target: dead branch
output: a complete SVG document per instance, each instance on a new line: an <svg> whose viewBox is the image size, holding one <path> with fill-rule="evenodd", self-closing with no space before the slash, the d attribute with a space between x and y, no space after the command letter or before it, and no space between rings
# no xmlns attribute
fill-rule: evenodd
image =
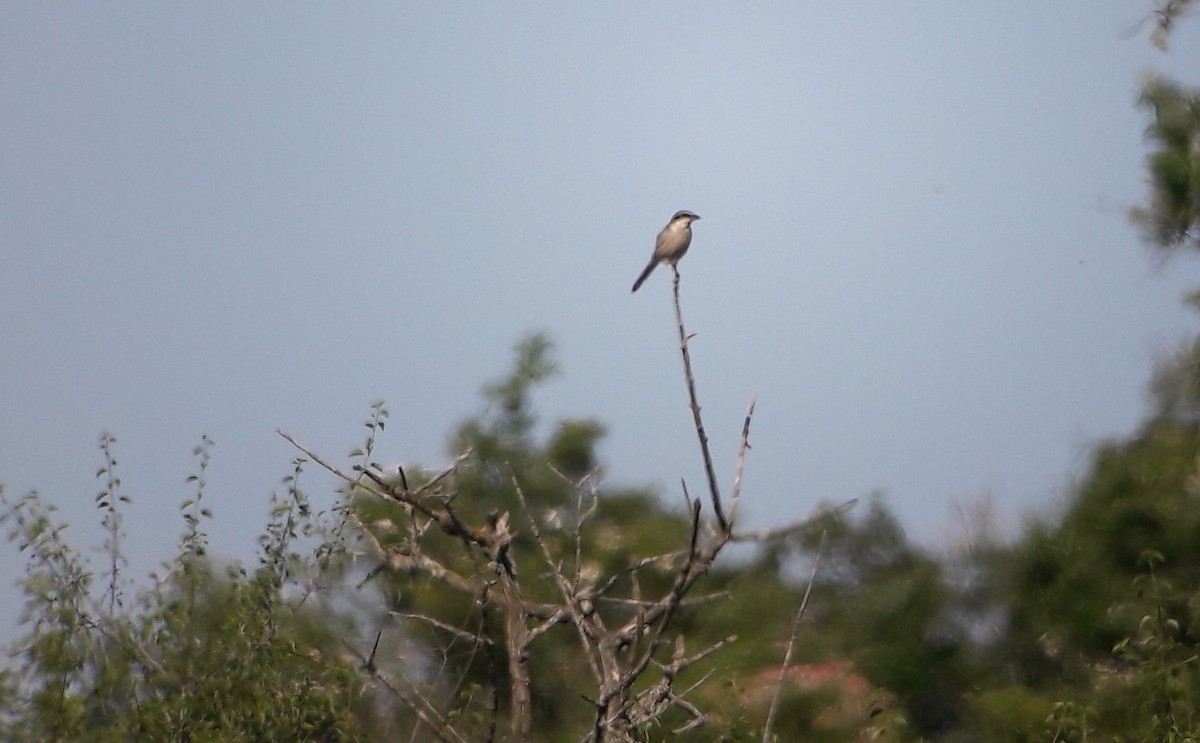
<svg viewBox="0 0 1200 743"><path fill-rule="evenodd" d="M375 666L374 659L381 633L376 637L376 645L369 657L365 657L355 648L347 643L343 643L362 663L362 669L416 715L418 720L430 728L439 740L449 743L467 743L466 739L451 726L432 703L404 675L400 676L406 689L402 690L395 681Z"/></svg>
<svg viewBox="0 0 1200 743"><path fill-rule="evenodd" d="M390 615L398 618L422 621L457 637L478 645L492 646L493 642L490 638L455 627L424 614L407 612L391 611Z"/></svg>
<svg viewBox="0 0 1200 743"><path fill-rule="evenodd" d="M529 664L531 645L561 625L570 625L596 685L592 726L585 739L593 743L642 739L641 728L657 724L670 708L682 709L690 718L676 733L705 723L704 713L685 697L708 679L707 674L681 693L674 686L679 675L736 640L732 635L689 655L683 634L668 638L680 609L730 596L725 590L692 596L696 583L709 572L722 549L730 542L759 542L788 537L831 515L839 516L856 502L852 500L786 526L747 532L735 529L756 402L751 399L743 421L728 501L722 499L700 407L680 299L680 276L675 270L674 304L688 400L703 462L713 519L702 520L702 497L693 499L684 481L681 486L687 509L686 535L680 533L684 548L639 558L606 577L584 563L584 533L599 504L594 471L575 481L554 472L577 491L573 525L556 513L543 519L533 513L520 478L509 472L520 510L545 569L532 578L552 581L554 598L546 603L526 600L513 549L516 536L509 513L493 509L475 526L457 512L457 470L470 455L469 450L423 484L413 489L402 471L398 482L368 465L351 474L327 462L280 429L279 434L314 461L352 485L352 491L399 505L405 517L396 529L402 543L397 547L372 534L377 525L351 522L368 535L375 550L386 557L375 572L420 573L474 599L480 628L473 632L422 612L390 612L396 618L423 622L477 648L490 647L491 717L486 738L495 739L500 690L508 683L508 739L530 741L533 729L533 672ZM372 668L373 675L389 688L442 740L464 740L451 723L456 718L438 707L401 674L405 687ZM457 561L426 541L439 530L452 538L470 559ZM793 623L792 633L780 672L782 683L815 578L815 571ZM671 583L660 595L643 595L643 583L649 569ZM662 677L647 686L647 674L656 670ZM774 708L768 720L768 734L774 719Z"/></svg>
<svg viewBox="0 0 1200 743"><path fill-rule="evenodd" d="M528 506L523 489L514 474L512 480L520 504L525 512L535 539L540 549L563 599L563 615L569 615L580 637L584 653L594 678L599 682L602 678L601 671L590 649L590 638L587 631L588 625L584 620L584 615L592 613L594 597L590 590L581 590L578 567L574 583L569 582L563 574L558 564L553 558L539 527ZM549 621L531 632L528 639L531 643L538 636L548 630L552 625ZM581 518L577 523L574 537L577 565L579 561Z"/></svg>
<svg viewBox="0 0 1200 743"><path fill-rule="evenodd" d="M721 501L718 484L698 401L688 345L690 337L686 332L682 314L680 299L680 275L676 266L672 265L674 276L673 286L674 290L674 303L679 334L680 348L685 370L685 378L691 410L700 446L710 493L711 501L718 527L723 533L729 530Z"/></svg>
<svg viewBox="0 0 1200 743"><path fill-rule="evenodd" d="M775 690L764 728L763 743L769 743L772 739L772 731L786 679L787 670L790 664L795 642L798 635L800 624L806 614L809 601L827 536L828 531L822 531L814 561L811 575L801 602L794 616L788 641Z"/></svg>
<svg viewBox="0 0 1200 743"><path fill-rule="evenodd" d="M736 458L734 481L730 496L729 514L728 518L731 524L735 521L736 510L740 496L743 477L746 452L750 449L749 442L750 423L757 403L753 398L748 406L743 424L740 442Z"/></svg>
<svg viewBox="0 0 1200 743"><path fill-rule="evenodd" d="M732 597L729 591L720 591L713 593L684 599L681 603L681 606L692 606L710 602L719 599L726 599ZM658 603L634 598L608 597L600 597L600 601L608 604L621 605L635 607L644 607Z"/></svg>
<svg viewBox="0 0 1200 743"><path fill-rule="evenodd" d="M730 541L737 542L749 542L758 543L787 537L804 530L828 517L838 518L856 505L859 499L854 498L837 505L822 509L802 520L784 526L745 532L738 531L731 534Z"/></svg>

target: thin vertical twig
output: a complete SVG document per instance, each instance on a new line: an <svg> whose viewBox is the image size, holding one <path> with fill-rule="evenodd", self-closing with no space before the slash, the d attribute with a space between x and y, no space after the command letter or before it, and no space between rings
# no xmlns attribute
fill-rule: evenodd
<svg viewBox="0 0 1200 743"><path fill-rule="evenodd" d="M806 614L808 604L819 566L821 557L827 536L827 531L823 530L821 535L812 570L802 601L793 618L790 635L775 691L764 728L763 743L770 743L774 723L780 702L788 668L789 668L800 624Z"/></svg>
<svg viewBox="0 0 1200 743"><path fill-rule="evenodd" d="M728 518L731 523L735 520L737 507L742 485L746 452L750 449L749 440L750 426L756 405L756 400L751 398L744 420L741 437L736 460L734 480L731 491Z"/></svg>
<svg viewBox="0 0 1200 743"><path fill-rule="evenodd" d="M692 415L698 436L716 520L721 532L726 533L730 530L721 501L719 488L705 430L702 420L688 346L689 337L686 332L681 309L680 294L680 275L676 267L672 266L674 277L673 287L674 293L674 304L679 334L680 348L685 370L686 383Z"/></svg>

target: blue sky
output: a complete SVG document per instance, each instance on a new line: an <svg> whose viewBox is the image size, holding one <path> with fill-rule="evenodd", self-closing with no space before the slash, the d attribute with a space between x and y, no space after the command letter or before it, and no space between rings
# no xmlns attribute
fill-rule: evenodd
<svg viewBox="0 0 1200 743"><path fill-rule="evenodd" d="M800 518L822 500L842 500L882 489L912 536L935 548L960 539L951 504L989 497L1001 524L1052 512L1098 440L1130 434L1147 411L1144 386L1154 361L1196 327L1179 296L1196 281L1193 262L1156 263L1123 216L1143 198L1144 114L1133 107L1142 74L1155 69L1200 84L1198 25L1184 22L1165 56L1146 43L1148 2L929 3L421 4L7 4L0 8L0 350L0 478L12 498L36 488L57 505L75 544L97 543L98 435L113 431L129 508L129 546L139 573L172 554L200 434L216 440L208 491L214 551L246 560L295 453L274 431L278 426L335 459L359 444L370 402L385 398L393 414L379 458L440 466L453 425L480 409L479 386L506 371L513 343L534 330L555 338L563 372L535 400L545 419L595 415L610 429L602 450L609 484L654 486L676 503L680 476L699 488L704 477L689 423L665 271L629 295L658 230L677 208L703 215L681 272L700 393L721 476L728 483L742 414L752 395L759 401L741 513L756 528ZM318 505L332 503L332 482L314 471L305 485ZM0 550L4 575L19 576L24 561L14 546Z"/></svg>

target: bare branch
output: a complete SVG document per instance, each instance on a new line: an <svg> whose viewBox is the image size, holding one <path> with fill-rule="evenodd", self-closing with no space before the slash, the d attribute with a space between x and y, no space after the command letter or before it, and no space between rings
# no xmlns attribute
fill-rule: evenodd
<svg viewBox="0 0 1200 743"><path fill-rule="evenodd" d="M288 441L308 457L329 471L348 482L354 483L358 478L352 477L335 466L325 461L322 457L301 444L293 437L289 434L281 429L277 429L277 433Z"/></svg>
<svg viewBox="0 0 1200 743"><path fill-rule="evenodd" d="M788 643L783 661L780 668L779 676L775 691L764 728L763 743L770 743L774 722L778 709L787 672L791 659L800 624L806 614L808 603L817 573L821 557L827 539L827 531L822 531L820 540L813 564L812 572L800 605L794 616Z"/></svg>
<svg viewBox="0 0 1200 743"><path fill-rule="evenodd" d="M674 276L674 303L679 334L680 349L684 366L686 383L692 415L700 446L710 493L714 513L719 529L723 532L729 531L729 525L726 519L720 496L719 488L698 401L688 345L689 337L686 332L682 314L680 299L680 277L677 267L672 265Z"/></svg>
<svg viewBox="0 0 1200 743"><path fill-rule="evenodd" d="M718 592L684 599L681 603L681 606L691 606L710 602L719 599L730 598L732 594L728 591L720 591ZM637 607L639 606L644 607L654 605L658 601L647 601L635 598L603 597L599 597L601 602L619 605L624 605Z"/></svg>
<svg viewBox="0 0 1200 743"><path fill-rule="evenodd" d="M625 572L633 572L656 563L669 562L674 560L680 556L687 554L687 550L676 550L671 552L645 557L638 560L629 567Z"/></svg>
<svg viewBox="0 0 1200 743"><path fill-rule="evenodd" d="M416 620L424 622L472 643L491 647L494 643L491 639L453 626L426 615L417 613L390 611L389 615L400 618Z"/></svg>
<svg viewBox="0 0 1200 743"><path fill-rule="evenodd" d="M855 506L858 501L856 497L835 506L825 508L802 520L780 527L747 532L735 532L730 535L730 541L737 542L761 542L786 537L803 530L828 517L838 518Z"/></svg>
<svg viewBox="0 0 1200 743"><path fill-rule="evenodd" d="M508 740L529 740L533 730L533 680L529 663L531 645L559 625L571 623L597 685L590 741L640 739L640 727L657 723L672 706L691 716L680 732L704 724L704 714L684 697L706 681L708 674L680 695L673 686L678 675L736 640L731 635L689 656L684 635L674 636L672 651L668 633L681 608L730 597L726 590L691 596L697 582L710 571L719 553L730 541L760 541L788 537L828 515L839 515L854 504L853 500L787 526L753 532L734 532L756 400L749 401L742 427L728 499L723 501L699 403L688 332L682 315L679 272L675 269L673 286L675 315L689 407L700 448L713 516L702 520L704 495L693 499L684 480L681 485L687 509L686 548L635 559L625 568L605 577L584 560L584 529L599 507L594 471L574 481L550 466L551 471L576 490L574 516L534 514L516 472L509 474L521 512L546 568L528 579L554 581L551 603L527 602L522 594L532 584L520 582L512 552L516 533L510 529L509 513L493 509L480 526L466 523L472 510L455 502L454 473L470 454L469 450L421 486L411 489L402 469L398 480L369 464L350 474L321 459L280 429L279 434L316 462L355 487L354 491L396 503L404 510L404 526L394 530L402 544L393 547L369 525L352 522L368 536L375 551L387 550L381 570L419 572L474 597L480 624L475 632L460 627L460 622L421 613L391 612L392 617L423 622L460 640L498 649L488 655L492 716L486 739L496 739L499 696L507 692L509 708L504 715ZM421 721L445 741L462 739L446 721L454 719L413 688L401 690ZM470 560L446 555L443 542L426 543L433 524L461 543ZM658 595L644 595L645 569L671 585ZM797 630L794 626L780 678L787 671ZM812 585L811 579L795 623L804 615ZM653 665L663 676L653 684L645 678Z"/></svg>
<svg viewBox="0 0 1200 743"><path fill-rule="evenodd" d="M735 516L742 485L746 452L750 449L749 441L750 425L757 402L753 398L748 406L744 420L740 442L737 453L733 486L731 492L728 518L732 524L735 520Z"/></svg>
<svg viewBox="0 0 1200 743"><path fill-rule="evenodd" d="M412 491L416 495L420 495L436 485L455 471L467 459L473 454L473 448L468 448L461 454L449 465L431 479Z"/></svg>
<svg viewBox="0 0 1200 743"><path fill-rule="evenodd" d="M467 743L466 739L444 718L428 698L423 695L415 685L401 674L400 678L408 689L404 690L398 688L398 684L377 668L374 661L381 633L376 638L375 645L369 657L365 657L352 645L343 641L343 645L362 662L362 670L381 684L415 714L419 720L431 729L438 739L447 743Z"/></svg>
<svg viewBox="0 0 1200 743"><path fill-rule="evenodd" d="M676 676L684 670L716 652L737 639L737 635L730 635L714 643L707 648L691 656L685 657L679 657L671 664L670 671L672 676ZM695 689L699 682L688 690Z"/></svg>
<svg viewBox="0 0 1200 743"><path fill-rule="evenodd" d="M562 610L553 617L529 633L528 642L532 641L558 623L568 614L579 635L583 651L596 682L602 681L602 672L593 655L593 646L584 617L583 605L578 593L579 585L579 572L577 568L574 585L565 578L559 566L553 558L541 532L540 528L529 507L522 487L514 474L511 478L520 504L529 522L531 530L549 568L564 602ZM577 528L575 536L577 565L578 565L580 536Z"/></svg>
<svg viewBox="0 0 1200 743"><path fill-rule="evenodd" d="M639 623L628 623L617 634L628 638L633 634L640 632L641 628L653 624L655 628L651 640L647 644L640 658L621 678L621 691L629 689L647 668L675 610L696 576L700 507L697 501L692 507L688 559L678 572L674 583L668 594L655 605L647 610Z"/></svg>
<svg viewBox="0 0 1200 743"><path fill-rule="evenodd" d="M460 592L473 595L479 592L483 583L477 579L466 577L446 567L436 560L424 554L406 554L402 552L395 552L373 572L377 573L382 569L388 569L398 572L420 571ZM368 580L364 579L363 584Z"/></svg>

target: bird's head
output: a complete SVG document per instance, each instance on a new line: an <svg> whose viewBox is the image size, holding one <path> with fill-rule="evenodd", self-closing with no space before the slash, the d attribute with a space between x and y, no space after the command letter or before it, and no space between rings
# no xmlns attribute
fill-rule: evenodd
<svg viewBox="0 0 1200 743"><path fill-rule="evenodd" d="M671 219L671 223L680 223L685 226L689 225L692 222L700 219L700 216L688 210L680 210L675 213Z"/></svg>

